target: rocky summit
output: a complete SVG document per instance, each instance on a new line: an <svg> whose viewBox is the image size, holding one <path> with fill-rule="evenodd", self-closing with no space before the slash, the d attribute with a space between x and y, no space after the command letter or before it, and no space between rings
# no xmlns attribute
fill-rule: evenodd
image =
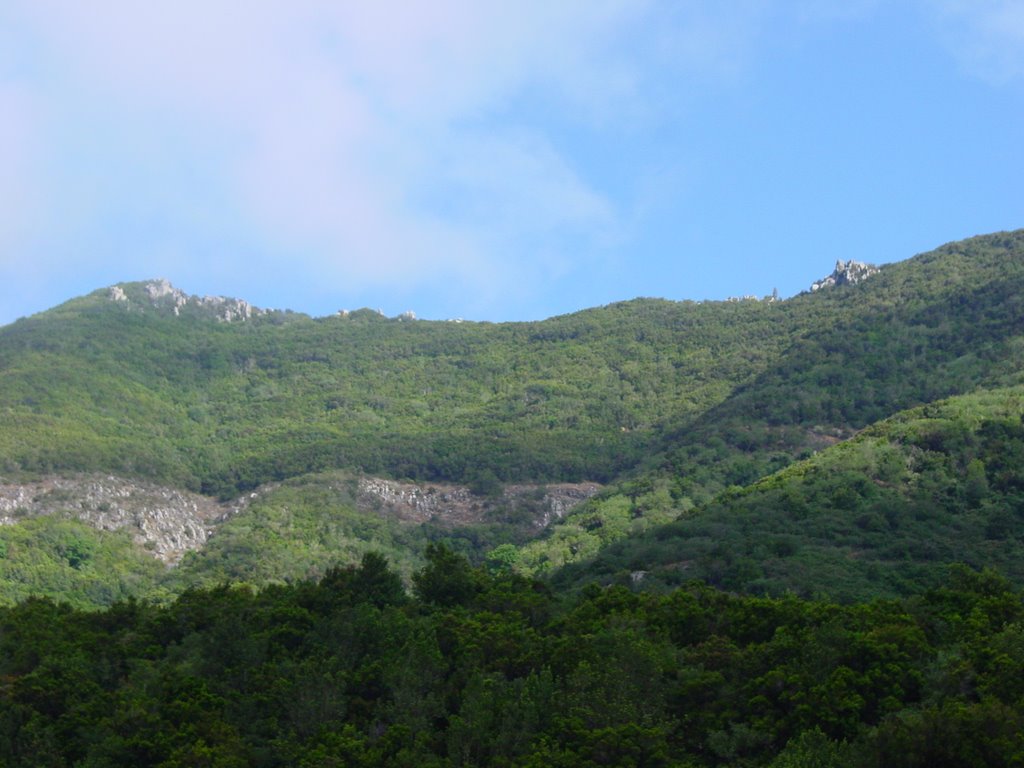
<svg viewBox="0 0 1024 768"><path fill-rule="evenodd" d="M246 321L259 316L271 314L273 310L264 309L254 306L245 300L220 296L200 296L190 295L174 286L170 281L162 278L137 283L125 283L114 285L107 289L107 297L112 301L120 303L131 309L145 310L150 309L169 311L176 317L188 312L204 315L209 315L222 322Z"/></svg>
<svg viewBox="0 0 1024 768"><path fill-rule="evenodd" d="M866 263L853 260L837 260L834 271L829 275L813 283L810 287L810 292L815 292L823 288L834 286L851 285L856 284L879 272L879 267Z"/></svg>

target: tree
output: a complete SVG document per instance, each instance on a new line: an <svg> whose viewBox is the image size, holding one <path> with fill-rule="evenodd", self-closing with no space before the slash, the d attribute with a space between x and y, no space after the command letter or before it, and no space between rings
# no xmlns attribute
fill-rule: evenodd
<svg viewBox="0 0 1024 768"><path fill-rule="evenodd" d="M446 545L432 543L427 546L425 554L427 565L413 576L414 592L417 597L424 602L448 607L468 604L481 588L480 577L465 558L454 552Z"/></svg>

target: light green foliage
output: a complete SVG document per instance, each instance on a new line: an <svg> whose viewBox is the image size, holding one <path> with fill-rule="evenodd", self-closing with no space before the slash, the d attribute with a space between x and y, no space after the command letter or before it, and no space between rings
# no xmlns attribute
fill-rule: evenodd
<svg viewBox="0 0 1024 768"><path fill-rule="evenodd" d="M143 594L160 600L169 594L160 587L165 567L143 552L124 533L100 532L80 522L51 516L28 519L14 525L0 526L0 604L10 605L34 595L53 597L79 607L90 608L109 605L116 601Z"/></svg>
<svg viewBox="0 0 1024 768"><path fill-rule="evenodd" d="M321 577L330 567L354 565L368 552L384 552L407 579L421 562L418 554L427 540L417 528L358 511L355 500L356 479L342 472L294 479L262 494L243 512L226 522L202 550L187 555L169 579L177 588L233 582L260 584L290 582Z"/></svg>
<svg viewBox="0 0 1024 768"><path fill-rule="evenodd" d="M146 476L224 495L312 471L348 467L391 476L469 482L487 494L509 480L608 479L637 462L657 429L675 415L701 412L721 400L734 386L758 372L786 341L783 334L763 341L755 352L741 343L754 327L776 326L785 316L767 303L693 305L643 299L534 323L486 324L387 320L372 313L314 320L299 315L274 315L232 325L147 307L111 302L103 291L0 329L0 468L12 473L99 469Z"/></svg>
<svg viewBox="0 0 1024 768"><path fill-rule="evenodd" d="M516 561L516 567L520 572L534 575L549 574L567 564L587 560L597 555L604 547L633 535L638 535L652 526L668 522L679 514L680 505L671 498L668 479L657 478L651 481L639 481L625 484L619 493L595 499L576 508L543 539L523 546ZM681 501L682 508L688 508L688 502Z"/></svg>
<svg viewBox="0 0 1024 768"><path fill-rule="evenodd" d="M719 404L667 421L641 466L647 483L656 478L666 483L679 515L692 503L706 505L723 492L740 489L901 410L946 397L1021 382L1022 329L1018 319L1024 311L1024 231L971 239L887 268L860 285L802 295L776 305L775 325L749 330L748 344L776 332L791 334L780 354L771 354L760 373L728 392ZM575 514L551 532L548 543L531 544L523 565L536 573L548 562L579 561L590 554L596 537L582 536ZM903 455L879 454L876 480L891 484L901 483ZM982 493L981 477L975 468L969 484L975 498ZM678 557L680 579L687 577L689 557ZM850 503L850 488L838 490L837 504ZM642 556L631 570L642 570ZM716 569L733 567L721 560ZM708 528L701 537L718 535Z"/></svg>

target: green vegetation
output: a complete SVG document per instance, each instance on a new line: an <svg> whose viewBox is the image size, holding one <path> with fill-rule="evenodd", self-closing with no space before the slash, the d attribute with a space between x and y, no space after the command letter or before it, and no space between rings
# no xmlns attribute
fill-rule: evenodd
<svg viewBox="0 0 1024 768"><path fill-rule="evenodd" d="M165 567L137 547L126 535L100 531L78 521L53 517L40 517L26 520L16 525L0 526L0 603L9 605L32 596L48 596L82 608L101 606L142 594L158 599L169 596L160 586L165 576Z"/></svg>
<svg viewBox="0 0 1024 768"><path fill-rule="evenodd" d="M1024 584L1024 560L1020 559L1024 495L1024 386L963 395L898 414L819 454L742 489L727 492L701 508L681 514L677 520L610 546L590 561L564 569L555 579L564 585L576 580L633 583L655 590L697 578L723 588L757 594L822 594L845 600L913 594L940 584L949 562L997 568L1018 584ZM521 567L537 569L536 559L520 558ZM539 542L528 550L549 551ZM618 497L601 502L606 505L617 503ZM583 508L573 518L588 514Z"/></svg>
<svg viewBox="0 0 1024 768"><path fill-rule="evenodd" d="M53 597L81 608L99 608L132 597L164 602L188 589L231 583L259 586L322 578L331 568L357 564L366 552L377 551L389 559L406 583L423 563L423 550L437 541L480 562L492 550L494 567L508 566L517 546L536 536L544 489L515 500L489 498L486 519L481 522L412 522L357 502L358 477L342 470L298 477L264 489L240 511L221 524L201 550L187 553L174 568L165 567L130 539L126 531L98 530L73 518L73 512L26 518L13 525L0 526L0 605L12 605L32 595Z"/></svg>
<svg viewBox="0 0 1024 768"><path fill-rule="evenodd" d="M1024 751L1024 603L1021 595L993 573L952 569L947 585L905 600L846 606L825 602L734 596L694 583L663 596L637 595L619 587L589 589L571 601L558 601L544 585L510 574L489 575L443 547L432 546L410 597L382 557L370 553L356 567L332 570L320 581L256 590L226 587L188 592L164 608L129 601L89 614L37 598L0 611L0 762L7 766L256 766L633 766L1017 766Z"/></svg>
<svg viewBox="0 0 1024 768"><path fill-rule="evenodd" d="M756 351L742 347L742 339L782 318L773 305L756 303L707 305L641 300L539 322L501 325L388 320L369 312L316 320L294 315L272 315L232 324L112 301L102 291L0 330L0 470L9 474L103 470L147 477L226 497L267 482L334 468L355 468L399 478L485 482L610 479L638 462L667 415L704 411L760 369L785 340L782 333Z"/></svg>
<svg viewBox="0 0 1024 768"><path fill-rule="evenodd" d="M333 566L357 563L365 552L374 551L387 553L407 579L421 562L419 555L427 541L418 528L358 512L356 508L355 478L341 473L300 478L264 494L242 513L226 522L202 550L188 554L170 576L177 592L189 587L236 583L258 585L295 582L305 579L320 578Z"/></svg>
<svg viewBox="0 0 1024 768"><path fill-rule="evenodd" d="M700 504L730 485L745 485L805 454L903 408L1019 379L1024 231L974 238L884 269L864 283L773 302L680 302L637 300L534 323L487 324L389 320L368 311L317 320L279 312L233 323L216 322L197 308L180 314L146 297L141 283L122 286L130 301L112 301L104 290L0 329L0 471L8 474L101 470L144 477L227 497L268 482L335 468L357 468L371 474L484 485L511 481L614 480L635 469L660 470L675 479L674 495Z"/></svg>
<svg viewBox="0 0 1024 768"><path fill-rule="evenodd" d="M846 448L825 449L890 414L949 396L1012 389L1021 381L1024 299L1024 231L973 238L888 267L862 284L805 294L783 302L680 302L637 300L534 323L487 324L388 320L369 310L319 320L280 311L233 323L218 322L211 308L147 297L144 283L121 286L128 301L113 301L104 290L0 329L0 471L8 480L55 472L100 471L140 477L227 498L269 482L279 484L170 574L157 573L124 539L89 533L112 553L110 584L100 588L50 554L4 581L6 601L34 592L66 596L80 604L105 605L126 594L162 595L216 582L291 583L355 561L371 548L384 553L408 581L428 543L443 540L472 559L577 584L589 578L664 588L696 575L722 587L774 594L787 590L852 599L882 594L899 595L934 584L943 562L997 565L1014 580L1024 577L1014 552L1017 500L995 477L999 441L965 423L978 445L950 445L947 461L919 468L912 438L893 438L895 446L875 445L869 432ZM514 510L490 523L451 528L402 524L357 510L345 471L432 482L461 480L479 494L497 497L504 483L591 479L616 484L532 541L537 531ZM740 490L817 452L836 467L813 474L814 461L746 493ZM910 469L893 479L876 478L875 454L900 454Z"/></svg>
<svg viewBox="0 0 1024 768"><path fill-rule="evenodd" d="M344 471L298 477L262 494L248 509L224 523L201 551L189 553L165 581L174 590L225 583L247 583L255 585L296 582L322 576L332 567L356 564L370 550L387 556L407 583L423 563L422 552L431 543L440 542L479 561L485 553L497 547L523 543L536 534L530 510L494 503L494 520L470 525L415 523L393 519L379 512L365 512L357 508L357 479Z"/></svg>
<svg viewBox="0 0 1024 768"><path fill-rule="evenodd" d="M664 429L631 481L623 487L618 501L584 507L552 531L547 541L529 545L522 566L538 574L566 562L584 560L611 542L707 504L724 492L735 491L829 446L894 413L950 396L1021 383L1024 335L1019 319L1024 312L1024 231L965 240L886 268L862 284L798 296L776 307L796 331L783 352L753 378L744 382L719 403ZM628 531L605 516L604 510L627 508L634 519ZM647 558L641 557L632 570L640 570ZM724 532L714 531L704 535L714 538Z"/></svg>
<svg viewBox="0 0 1024 768"><path fill-rule="evenodd" d="M798 329L782 355L751 380L736 388L724 401L667 436L668 450L661 465L678 478L679 492L700 501L732 485L746 485L839 437L845 437L898 411L957 394L1020 382L1023 336L1019 319L1024 309L1024 232L970 239L888 267L859 285L797 297L785 303L787 311L799 316Z"/></svg>
<svg viewBox="0 0 1024 768"><path fill-rule="evenodd" d="M93 530L68 515L22 519L0 529L0 765L21 766L549 766L1010 766L1024 762L1024 324L1024 231L973 238L883 269L864 283L773 302L680 303L643 299L538 322L500 325L389 320L367 310L320 320L278 311L227 325L209 305L176 305L173 295L151 300L143 283L122 285L123 301L102 291L0 329L0 474L8 481L64 472L114 472L227 498L260 487L242 511L222 524L204 549L165 569L122 534ZM358 473L431 482L460 481L493 506L486 520L413 523L364 506ZM536 538L540 495L512 502L501 494L506 483L585 480L613 483Z"/></svg>

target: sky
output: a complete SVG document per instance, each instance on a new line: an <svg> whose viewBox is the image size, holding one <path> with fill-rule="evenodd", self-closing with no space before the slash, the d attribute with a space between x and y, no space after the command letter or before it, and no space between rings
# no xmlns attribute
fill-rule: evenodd
<svg viewBox="0 0 1024 768"><path fill-rule="evenodd" d="M979 233L1024 228L1024 0L430 0L177 0L171 3L108 0L0 0L0 325L113 283L163 277L190 294L234 296L264 307L323 315L366 306L391 316L410 310L425 319L536 320L639 296L698 300L797 293L832 271L836 259L888 263Z"/></svg>

